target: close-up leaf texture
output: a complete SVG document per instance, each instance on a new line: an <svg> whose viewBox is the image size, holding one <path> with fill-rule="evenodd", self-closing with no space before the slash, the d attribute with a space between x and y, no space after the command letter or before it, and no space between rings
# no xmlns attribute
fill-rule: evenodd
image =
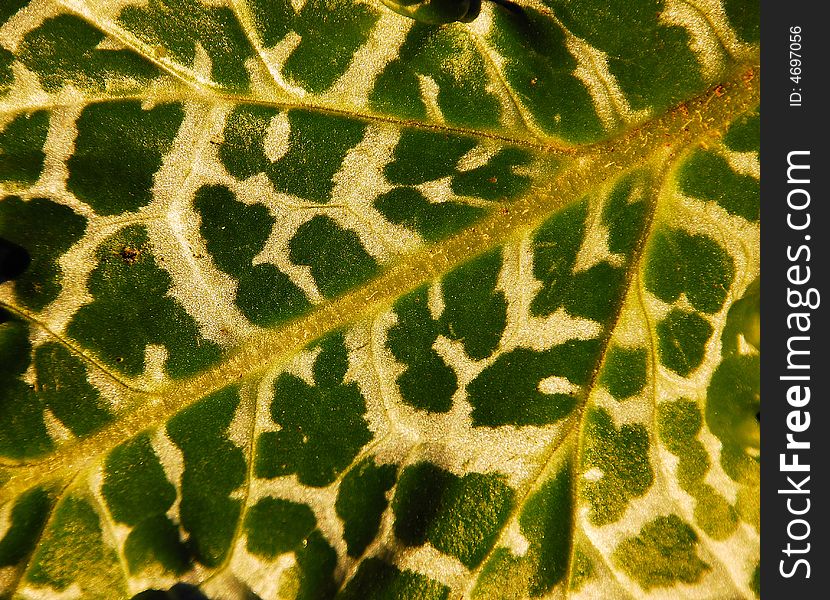
<svg viewBox="0 0 830 600"><path fill-rule="evenodd" d="M300 600L751 599L759 595L759 33L757 0L109 0L0 0L0 599L296 599Z"/></svg>

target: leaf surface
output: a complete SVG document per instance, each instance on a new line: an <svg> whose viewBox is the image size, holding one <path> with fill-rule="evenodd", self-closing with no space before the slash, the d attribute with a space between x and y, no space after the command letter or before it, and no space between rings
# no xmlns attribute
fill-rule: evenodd
<svg viewBox="0 0 830 600"><path fill-rule="evenodd" d="M369 0L13 0L0 10L0 595L15 598L149 598L203 594L210 598L753 598L759 593L758 126L757 5L736 0L485 2L473 20L435 25L407 18Z"/></svg>

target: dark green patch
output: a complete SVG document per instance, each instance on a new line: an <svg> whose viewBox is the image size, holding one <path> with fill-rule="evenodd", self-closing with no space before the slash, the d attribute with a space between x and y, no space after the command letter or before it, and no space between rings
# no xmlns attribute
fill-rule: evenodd
<svg viewBox="0 0 830 600"><path fill-rule="evenodd" d="M473 593L473 597L491 600L506 600L521 597L539 597L548 593L565 578L568 570L573 536L573 513L570 469L564 468L529 496L518 518L521 532L530 544L523 556L517 556L505 548L498 548L484 565Z"/></svg>
<svg viewBox="0 0 830 600"><path fill-rule="evenodd" d="M746 42L753 43L757 43L760 39L760 3L756 2L746 2L743 0L723 0L723 7L726 14L732 27L741 39Z"/></svg>
<svg viewBox="0 0 830 600"><path fill-rule="evenodd" d="M197 54L197 44L204 50L210 59L212 80L224 87L239 91L247 91L249 84L245 62L254 55L254 51L233 11L229 7L210 6L196 0L152 0L145 6L128 6L122 9L118 17L118 23L154 50L158 58L172 59L188 69L193 65Z"/></svg>
<svg viewBox="0 0 830 600"><path fill-rule="evenodd" d="M648 252L648 260L644 276L646 288L665 303L675 303L681 293L685 293L688 300L696 310L707 313L717 313L723 305L734 278L734 263L731 257L717 242L710 237L702 234L691 235L680 229L660 228L654 232Z"/></svg>
<svg viewBox="0 0 830 600"><path fill-rule="evenodd" d="M126 583L123 579L116 554L104 541L99 518L91 504L85 499L71 495L59 503L35 552L26 575L27 580L37 586L50 586L62 591L74 583L78 585L81 596L99 597L105 589L114 597L126 595Z"/></svg>
<svg viewBox="0 0 830 600"><path fill-rule="evenodd" d="M505 200L514 198L527 190L530 186L531 180L529 176L515 173L515 168L529 164L531 160L529 153L523 149L508 147L500 150L484 165L470 170L461 172L454 176L452 180L452 191L457 195L482 198L488 200Z"/></svg>
<svg viewBox="0 0 830 600"><path fill-rule="evenodd" d="M207 567L215 567L223 562L233 540L241 510L241 501L230 496L245 482L247 468L243 451L228 439L227 432L240 400L236 387L227 387L210 395L182 411L168 422L167 431L171 439L182 451L185 465L181 480L181 501L180 505L181 525L189 534L187 544L196 559Z"/></svg>
<svg viewBox="0 0 830 600"><path fill-rule="evenodd" d="M683 164L678 174L678 181L681 191L690 196L704 200L716 202L731 214L742 217L755 223L759 219L760 205L759 181L751 176L738 174L733 171L725 159L712 151L696 150Z"/></svg>
<svg viewBox="0 0 830 600"><path fill-rule="evenodd" d="M8 529L0 540L0 567L8 567L18 565L34 551L46 522L52 504L52 500L46 490L42 488L34 488L29 490L16 499L10 514Z"/></svg>
<svg viewBox="0 0 830 600"><path fill-rule="evenodd" d="M645 222L648 206L644 198L653 184L650 178L646 172L635 172L621 178L615 185L603 209L602 219L608 230L608 247L610 252L630 255L640 238Z"/></svg>
<svg viewBox="0 0 830 600"><path fill-rule="evenodd" d="M309 266L318 288L323 295L330 298L338 295L358 284L366 281L378 272L378 265L375 259L365 250L359 237L354 231L342 227L330 217L318 215L300 226L289 244L289 258L295 263Z"/></svg>
<svg viewBox="0 0 830 600"><path fill-rule="evenodd" d="M334 579L334 570L337 565L337 554L317 529L309 535L305 545L295 551L296 565L292 571L296 574L297 584L295 600L315 600L334 597L338 587Z"/></svg>
<svg viewBox="0 0 830 600"><path fill-rule="evenodd" d="M268 559L272 559L283 553L295 550L307 539L316 526L316 518L308 506L281 499L266 497L258 502L247 511L244 525L247 538L247 548L251 553Z"/></svg>
<svg viewBox="0 0 830 600"><path fill-rule="evenodd" d="M705 347L713 332L712 326L706 319L695 313L674 308L656 327L660 360L667 367L683 377L687 376L700 366L705 354Z"/></svg>
<svg viewBox="0 0 830 600"><path fill-rule="evenodd" d="M14 458L34 457L53 449L53 443L44 424L44 411L48 410L76 435L82 436L94 431L113 418L102 401L98 390L88 383L86 367L82 361L65 347L54 342L47 342L37 347L32 356L28 325L20 321L10 320L0 324L0 356L4 356L4 361L0 362L0 395L4 400L0 405L0 454ZM23 375L30 369L34 372L35 383L31 384L23 380Z"/></svg>
<svg viewBox="0 0 830 600"><path fill-rule="evenodd" d="M163 156L168 152L184 117L183 108L178 104L162 104L145 111L138 100L89 104L76 122L78 131L73 154L66 163L69 173L67 188L88 204L100 215L114 215L137 210L151 202L154 176L161 166Z"/></svg>
<svg viewBox="0 0 830 600"><path fill-rule="evenodd" d="M724 539L734 532L738 524L736 510L714 489L704 481L710 466L709 457L703 445L697 438L702 425L702 416L696 404L688 400L682 399L672 402L663 403L658 406L657 419L659 434L669 451L678 457L677 477L682 488L695 498L695 520L707 534L715 539Z"/></svg>
<svg viewBox="0 0 830 600"><path fill-rule="evenodd" d="M547 4L568 31L608 55L608 69L615 78L628 102L634 110L648 109L658 114L680 102L702 92L708 84L702 77L700 64L690 45L689 33L685 28L667 24L662 17L663 2L651 0L632 2L624 0L584 0L576 6L567 0L547 0ZM589 99L579 105L592 106Z"/></svg>
<svg viewBox="0 0 830 600"><path fill-rule="evenodd" d="M378 19L377 11L365 5L346 3L334 3L323 0L308 0L291 24L292 29L301 37L301 41L285 62L281 71L288 79L315 93L323 92L345 73L356 51L367 42L370 33ZM270 5L266 12L272 11Z"/></svg>
<svg viewBox="0 0 830 600"><path fill-rule="evenodd" d="M699 558L696 551L698 539L691 527L685 523L677 516L673 515L657 517L643 526L639 534L622 542L613 553L612 558L616 566L638 582L643 589L648 590L658 587L670 587L679 582L690 584L698 582L711 567Z"/></svg>
<svg viewBox="0 0 830 600"><path fill-rule="evenodd" d="M220 347L201 336L193 319L169 293L172 281L170 275L157 264L149 245L146 230L141 226L134 225L125 228L106 239L97 249L96 256L99 263L89 276L87 288L94 300L79 309L68 325L67 334L97 354L102 361L119 371L132 376L138 376L144 369L145 348L149 344L162 344L167 350L166 369L171 377L182 377L199 371L221 358Z"/></svg>
<svg viewBox="0 0 830 600"><path fill-rule="evenodd" d="M277 115L277 111L271 108L256 106L241 106L232 113L225 126L224 139L219 149L219 155L230 174L242 180L263 171L267 175L278 191L298 196L304 200L322 203L330 201L334 184L333 177L340 169L347 152L361 140L366 126L364 122L342 116L294 109L288 112L289 132L288 149L280 158L273 162L265 156L264 139L272 118Z"/></svg>
<svg viewBox="0 0 830 600"><path fill-rule="evenodd" d="M191 565L190 551L187 546L181 541L178 527L164 514L157 514L143 520L133 528L124 544L124 555L131 573L135 574L159 564L169 573L176 575L182 575Z"/></svg>
<svg viewBox="0 0 830 600"><path fill-rule="evenodd" d="M346 474L340 485L335 505L336 511L344 523L344 538L349 556L356 558L360 557L378 533L382 515L388 504L385 493L394 486L397 467L393 465L377 465L370 457L362 461Z"/></svg>
<svg viewBox="0 0 830 600"><path fill-rule="evenodd" d="M24 7L28 6L30 0L5 0L2 6L0 6L0 25L4 24L8 20Z"/></svg>
<svg viewBox="0 0 830 600"><path fill-rule="evenodd" d="M724 142L726 146L735 151L742 152L758 152L760 145L760 115L757 113L743 115L731 123L724 137Z"/></svg>
<svg viewBox="0 0 830 600"><path fill-rule="evenodd" d="M600 526L615 522L621 518L632 499L643 496L653 484L654 474L649 459L649 438L646 428L639 424L616 427L610 415L603 409L595 409L588 413L584 437L585 443L583 470L588 471L595 467L603 474L597 481L586 481L583 485L584 493L591 503L590 520L594 525Z"/></svg>
<svg viewBox="0 0 830 600"><path fill-rule="evenodd" d="M102 492L113 518L117 521L133 526L154 515L163 515L173 504L176 498L176 489L168 479L151 445L149 434L142 434L132 440L118 446L107 456Z"/></svg>
<svg viewBox="0 0 830 600"><path fill-rule="evenodd" d="M543 425L551 423L568 415L576 405L577 399L575 395L562 393L546 394L539 391L538 387L541 380L553 376L565 377L574 385L585 385L599 358L599 343L595 340L573 340L545 351L535 351L525 348L518 348L500 356L467 386L468 398L473 407L472 416L474 426L527 425Z"/></svg>
<svg viewBox="0 0 830 600"><path fill-rule="evenodd" d="M755 568L752 575L750 583L750 588L753 592L755 594L756 598L760 598L760 586L761 582L760 571L760 563L758 563Z"/></svg>
<svg viewBox="0 0 830 600"><path fill-rule="evenodd" d="M274 383L274 397L270 412L273 421L280 426L280 431L261 433L257 443L255 470L258 477L272 478L296 473L300 483L320 487L330 484L352 461L361 449L372 437L364 417L366 405L357 383L343 383L348 364L348 355L342 333L334 333L316 343L321 349L314 363L314 387L290 373L281 373Z"/></svg>
<svg viewBox="0 0 830 600"><path fill-rule="evenodd" d="M13 278L16 299L24 306L34 311L39 311L56 298L63 286L61 282L62 272L57 260L83 235L86 225L86 219L68 208L45 198L36 198L26 201L13 196L4 198L0 203L0 251L4 251L0 256L0 281Z"/></svg>
<svg viewBox="0 0 830 600"><path fill-rule="evenodd" d="M44 110L28 113L21 113L8 123L0 133L0 181L8 181L24 184L32 184L37 181L42 171L45 155L42 148L45 142L49 126L49 113Z"/></svg>
<svg viewBox="0 0 830 600"><path fill-rule="evenodd" d="M272 264L268 263L253 264L253 259L262 251L276 220L262 204L247 205L237 200L232 192L223 186L203 186L195 194L194 205L201 218L200 230L207 248L216 266L237 279L236 302L241 312L253 323L263 326L270 326L306 312L311 305L303 291L291 281L289 277Z"/></svg>
<svg viewBox="0 0 830 600"><path fill-rule="evenodd" d="M543 283L543 287L534 299L531 308L534 315L547 315L552 313L563 303L579 249L585 236L587 212L587 202L581 201L565 208L548 219L537 231L534 237L534 276Z"/></svg>
<svg viewBox="0 0 830 600"><path fill-rule="evenodd" d="M0 356L5 357L0 363L0 396L4 399L0 406L0 453L11 458L23 458L40 455L48 451L53 447L53 442L47 432L43 419L43 409L32 389L21 378L29 366L31 350L29 339L29 328L27 324L16 320L10 320L0 324Z"/></svg>
<svg viewBox="0 0 830 600"><path fill-rule="evenodd" d="M489 357L497 348L506 325L507 302L503 291L495 289L502 264L501 252L498 248L463 264L446 275L441 283L444 300L444 309L441 319L445 329L444 334L450 339L461 341L466 353L473 359L480 360Z"/></svg>
<svg viewBox="0 0 830 600"><path fill-rule="evenodd" d="M323 0L309 0L296 12L289 0L251 0L250 5L254 22L265 47L269 48L278 44L290 30L300 35L301 41L285 62L282 72L290 81L316 93L323 92L345 73L357 50L366 43L378 17L377 11L363 5L341 2L334 3Z"/></svg>
<svg viewBox="0 0 830 600"><path fill-rule="evenodd" d="M564 138L574 142L587 142L599 139L604 133L604 128L594 109L591 97L584 85L574 74L576 61L566 46L564 32L552 19L534 9L523 7L521 11L507 10L500 7L492 11L493 21L487 41L502 58L501 72L513 93L533 118L534 122L547 134Z"/></svg>
<svg viewBox="0 0 830 600"><path fill-rule="evenodd" d="M547 316L563 306L569 314L603 322L609 320L617 305L623 289L624 271L604 261L577 273L573 272L577 254L584 240L587 214L587 202L583 201L564 209L546 221L537 231L534 240L534 257L533 268L534 276L543 283L543 287L538 291L531 304L532 315Z"/></svg>
<svg viewBox="0 0 830 600"><path fill-rule="evenodd" d="M75 435L82 437L93 433L112 420L114 416L96 388L89 383L87 367L84 362L64 345L54 342L47 342L37 347L34 356L34 364L37 377L37 393L44 406L49 408L54 416Z"/></svg>
<svg viewBox="0 0 830 600"><path fill-rule="evenodd" d="M157 67L147 60L131 50L118 50L102 49L98 47L106 38L105 34L76 15L62 14L45 20L36 28L25 35L19 47L18 57L26 67L37 75L44 89L50 92L56 92L65 85L70 84L77 88L93 91L105 90L120 91L143 89L149 80L159 74Z"/></svg>
<svg viewBox="0 0 830 600"><path fill-rule="evenodd" d="M395 358L408 367L395 380L404 403L416 408L436 412L448 412L452 405L452 397L458 388L458 382L454 370L448 366L433 348L434 342L443 331L441 321L433 320L428 307L428 296L427 287L423 286L404 296L395 303L394 308L397 318L397 324L391 327L387 335L387 346Z"/></svg>
<svg viewBox="0 0 830 600"><path fill-rule="evenodd" d="M14 55L8 50L0 46L0 92L4 93L8 91L14 82L14 74L12 68L15 59Z"/></svg>
<svg viewBox="0 0 830 600"><path fill-rule="evenodd" d="M647 380L647 351L643 348L625 348L613 344L609 349L605 358L605 362L600 378L600 383L606 386L611 394L616 400L624 400L636 395L644 388Z"/></svg>
<svg viewBox="0 0 830 600"><path fill-rule="evenodd" d="M462 28L438 27L416 23L410 30L395 59L390 62L376 79L369 97L371 106L378 112L390 114L406 119L428 120L427 107L422 97L421 76L429 77L438 88L436 101L444 119L448 124L479 129L500 129L501 106L498 97L489 89L488 82L491 78L485 61L469 33Z"/></svg>
<svg viewBox="0 0 830 600"><path fill-rule="evenodd" d="M428 462L422 462L405 469L401 475L392 504L395 517L394 527L396 536L407 545L421 545L428 541L438 550L456 557L469 568L473 568L480 563L495 543L497 535L507 518L514 500L513 490L507 486L499 476L472 473L458 477Z"/></svg>
<svg viewBox="0 0 830 600"><path fill-rule="evenodd" d="M710 430L727 446L739 448L743 451L748 448L760 448L760 424L756 417L760 409L760 356L756 355L734 355L724 358L712 376L707 390L706 415L706 422Z"/></svg>
<svg viewBox="0 0 830 600"><path fill-rule="evenodd" d="M721 338L722 342L721 347L723 356L739 353L740 343L741 338L756 349L760 351L760 331L761 327L760 316L761 307L760 290L760 279L756 278L747 288L741 298L733 302L729 309Z"/></svg>
<svg viewBox="0 0 830 600"><path fill-rule="evenodd" d="M384 172L389 183L401 185L416 185L446 177L457 173L457 164L461 157L476 146L476 141L472 138L455 134L423 129L404 129L394 151L393 160L384 167Z"/></svg>
<svg viewBox="0 0 830 600"><path fill-rule="evenodd" d="M444 238L464 228L478 220L486 212L483 208L452 201L432 203L417 189L409 187L398 187L377 197L372 204L384 217L393 223L415 230L428 242L434 242Z"/></svg>
<svg viewBox="0 0 830 600"><path fill-rule="evenodd" d="M447 600L450 592L449 588L416 572L407 570L401 571L396 567L376 558L368 558L361 563L356 574L337 596L337 600L399 600L405 598L411 598L421 600Z"/></svg>

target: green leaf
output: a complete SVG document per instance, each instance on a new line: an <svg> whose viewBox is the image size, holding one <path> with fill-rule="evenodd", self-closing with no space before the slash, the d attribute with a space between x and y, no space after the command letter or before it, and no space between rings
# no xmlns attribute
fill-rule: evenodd
<svg viewBox="0 0 830 600"><path fill-rule="evenodd" d="M368 0L11 0L0 12L0 598L116 598L141 597L470 599L696 597L753 598L759 591L759 210L757 5L755 1L563 0L381 2Z"/></svg>

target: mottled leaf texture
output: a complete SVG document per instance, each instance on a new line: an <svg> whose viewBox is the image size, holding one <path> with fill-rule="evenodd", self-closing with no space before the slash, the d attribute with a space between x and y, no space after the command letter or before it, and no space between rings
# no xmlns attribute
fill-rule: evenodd
<svg viewBox="0 0 830 600"><path fill-rule="evenodd" d="M155 599L444 600L755 598L759 559L759 307L758 0L4 0L0 2L0 599Z"/></svg>

